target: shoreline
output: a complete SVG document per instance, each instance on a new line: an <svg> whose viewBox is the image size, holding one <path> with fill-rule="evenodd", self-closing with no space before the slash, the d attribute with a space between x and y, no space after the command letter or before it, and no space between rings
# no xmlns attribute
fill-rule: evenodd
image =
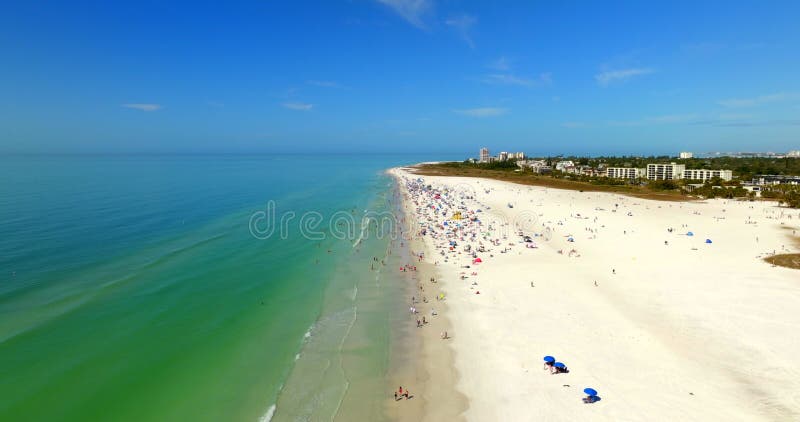
<svg viewBox="0 0 800 422"><path fill-rule="evenodd" d="M392 357L394 362L387 377L389 395L400 386L411 391L413 400L387 401L386 413L392 421L462 421L462 415L468 406L467 398L454 388L459 378L455 365L455 351L449 341L439 338L439 333L452 327L446 302L434 299L438 293L447 293L447 285L437 266L428 261L415 259L413 252L424 252L426 259L432 253L423 239L418 236L414 227L415 211L410 205L401 177L393 168L386 172L395 180L403 218L401 241L410 262L417 267L417 271L407 273L408 288L402 302L411 307L411 297L415 297L417 301L414 305L420 313L412 316L407 308L402 316L408 325L397 338L404 343L396 350L402 357ZM421 327L415 327L415 320L424 315L429 322ZM421 296L429 298L427 303L421 300ZM431 316L431 309L435 309L437 315ZM437 282L430 282L432 276Z"/></svg>
<svg viewBox="0 0 800 422"><path fill-rule="evenodd" d="M656 413L667 419L696 420L768 420L800 417L800 401L784 392L800 386L791 374L800 372L800 348L785 327L800 326L800 312L795 310L800 294L796 270L771 267L760 259L776 252L796 252L798 237L784 228L800 231L800 211L779 208L769 203L747 203L719 200L668 203L601 192L582 192L520 185L488 179L446 176L423 176L399 168L391 170L400 184L408 221L421 220L430 230L424 238L426 260L438 273L439 286L447 293L447 316L453 338L447 342L457 376L453 385L439 385L467 398L458 417L464 420L514 420L534 416L555 420L640 420ZM453 229L441 225L459 206L477 214L484 225ZM571 373L552 376L539 369L542 356L551 354L566 361ZM443 200L420 194L410 198L404 181L422 177ZM484 262L464 269L472 258L461 247L482 244L488 249L480 255ZM579 403L585 387L597 388L603 401L588 406ZM425 383L419 419L432 419L428 397L433 381ZM425 341L443 343L429 335L422 338L426 370L431 364ZM517 234L517 229L533 237L536 248L530 250ZM445 239L458 240L458 247L446 253ZM764 360L770 361L768 376L759 371ZM651 401L651 389L659 390L659 400ZM437 406L452 406L443 398L436 401ZM430 210L430 206L442 207L442 214Z"/></svg>

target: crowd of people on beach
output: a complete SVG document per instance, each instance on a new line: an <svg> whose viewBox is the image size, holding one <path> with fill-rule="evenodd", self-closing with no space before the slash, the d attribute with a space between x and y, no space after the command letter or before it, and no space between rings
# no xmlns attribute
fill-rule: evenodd
<svg viewBox="0 0 800 422"><path fill-rule="evenodd" d="M479 196L467 185L431 183L420 177L404 175L399 178L405 202L408 208L406 229L411 236L424 243L431 256L426 256L425 252L412 252L411 256L419 262L429 263L434 266L445 265L458 268L458 279L465 283L447 284L447 288L466 288L474 295L480 295L482 290L493 286L484 286L478 269L500 254L540 254L552 251L565 258L582 258L579 249L581 242L596 240L611 228L607 226L610 216L614 216L614 230L620 230L623 236L642 236L635 223L619 226L619 221L635 221L636 216L653 207L673 208L675 215L684 215L687 221L679 224L664 224L665 237L653 240L667 248L687 243L669 241L675 236L692 237L692 220L699 218L724 218L724 215L704 215L679 203L658 205L643 203L634 198L620 196L615 198L616 203L609 210L597 207L587 212L570 211L572 204L564 204L565 213L559 217L533 213L525 214L525 207L509 202L509 209L495 210L486 202L481 202L482 195L491 196L493 188L487 186ZM418 281L419 296L412 297L409 309L419 329L430 323L424 313L420 314L419 305L429 306L423 281ZM764 214L751 216L743 223L753 225L764 219L782 222L800 217L800 213L765 209ZM546 362L545 367L552 375L569 373L569 369L562 362ZM583 399L585 403L594 403L600 399L596 394L589 394ZM401 272L417 272L417 267L411 263L400 268ZM611 264L607 270L610 276L617 276L617 266ZM437 301L445 300L444 292L438 291L433 294ZM519 213L526 218L507 218L506 213ZM452 338L444 329L439 336L443 339ZM436 279L431 275L428 287L435 287ZM598 280L590 278L588 282L599 288ZM693 242L690 249L697 252L698 248ZM705 239L705 244L712 244L711 239ZM437 313L431 308L431 317ZM530 281L530 286L535 287L534 281ZM549 247L540 248L541 243Z"/></svg>

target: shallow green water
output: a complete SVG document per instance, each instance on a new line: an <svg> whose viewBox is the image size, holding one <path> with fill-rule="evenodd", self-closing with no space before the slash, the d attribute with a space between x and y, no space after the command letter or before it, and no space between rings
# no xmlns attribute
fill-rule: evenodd
<svg viewBox="0 0 800 422"><path fill-rule="evenodd" d="M380 415L378 384L387 367L391 305L401 288L390 271L370 270L373 255L390 263L389 240L368 236L355 248L353 239L333 239L328 219L338 211L359 221L365 210L391 209L391 184L381 169L421 160L413 157L219 157L5 157L0 159L0 393L0 420L243 420L308 418L349 420L348 415ZM271 200L275 201L277 217L294 210L296 218L288 222L288 235L259 239L252 235L249 220ZM298 218L310 210L326 218L316 231L327 234L323 241L300 236Z"/></svg>

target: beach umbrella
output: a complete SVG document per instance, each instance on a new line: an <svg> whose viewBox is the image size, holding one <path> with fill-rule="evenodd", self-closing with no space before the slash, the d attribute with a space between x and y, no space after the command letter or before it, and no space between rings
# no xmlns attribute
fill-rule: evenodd
<svg viewBox="0 0 800 422"><path fill-rule="evenodd" d="M713 242L709 239L706 239L705 242L706 244L710 244Z"/></svg>
<svg viewBox="0 0 800 422"><path fill-rule="evenodd" d="M564 368L567 366L563 363L559 362L555 362L554 365L557 368Z"/></svg>
<svg viewBox="0 0 800 422"><path fill-rule="evenodd" d="M598 394L597 391L591 388L586 388L582 391L588 395L591 396L595 396Z"/></svg>
<svg viewBox="0 0 800 422"><path fill-rule="evenodd" d="M693 236L693 232L690 231L685 234L688 236Z"/></svg>
<svg viewBox="0 0 800 422"><path fill-rule="evenodd" d="M482 263L482 259L481 258L477 258L472 262L477 263Z"/></svg>
<svg viewBox="0 0 800 422"><path fill-rule="evenodd" d="M551 363L555 362L555 358L551 356L547 355L549 356L544 356L544 358L543 358L545 362Z"/></svg>

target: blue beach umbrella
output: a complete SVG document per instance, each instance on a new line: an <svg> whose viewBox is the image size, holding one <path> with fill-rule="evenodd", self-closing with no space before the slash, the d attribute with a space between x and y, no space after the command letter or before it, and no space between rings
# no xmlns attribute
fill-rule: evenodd
<svg viewBox="0 0 800 422"><path fill-rule="evenodd" d="M707 239L706 238L705 243L710 244L713 242L709 239Z"/></svg>
<svg viewBox="0 0 800 422"><path fill-rule="evenodd" d="M564 368L567 366L563 363L559 362L555 362L554 365L557 368Z"/></svg>
<svg viewBox="0 0 800 422"><path fill-rule="evenodd" d="M552 356L551 356L547 355L549 356L544 356L544 358L543 358L545 362L551 363L555 362L555 358Z"/></svg>
<svg viewBox="0 0 800 422"><path fill-rule="evenodd" d="M582 391L588 395L591 396L595 396L597 395L597 391L591 388L586 388Z"/></svg>
<svg viewBox="0 0 800 422"><path fill-rule="evenodd" d="M693 236L693 232L690 231L685 234L688 236Z"/></svg>

